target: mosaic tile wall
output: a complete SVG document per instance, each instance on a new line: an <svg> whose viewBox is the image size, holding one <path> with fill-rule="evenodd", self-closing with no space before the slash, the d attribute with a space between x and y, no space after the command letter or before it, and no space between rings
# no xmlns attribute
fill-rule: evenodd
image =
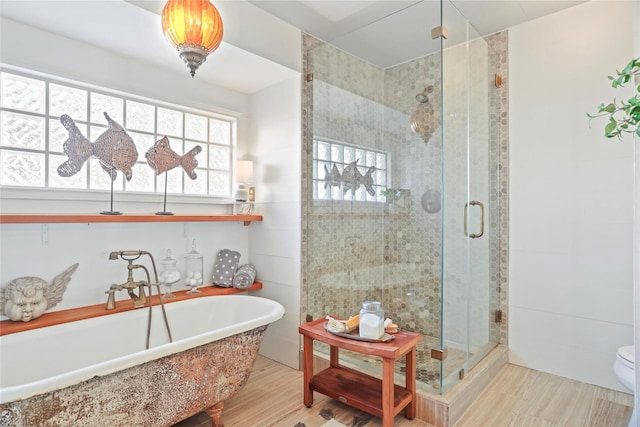
<svg viewBox="0 0 640 427"><path fill-rule="evenodd" d="M445 51L445 82L440 82L440 55L431 55L384 71L308 35L303 35L303 75L314 74L303 83L303 214L303 290L302 313L316 319L329 314L348 317L358 312L362 301L369 299L381 300L386 314L406 330L413 330L439 338L442 316L447 336L453 342L465 333L466 317L459 312L466 309L466 264L456 266L466 255L468 239L459 238L456 244L441 244L441 234L460 232L462 212L458 198L445 198L444 212L452 212L449 203L459 205L450 217L423 209L422 200L429 190L441 191L443 154L446 164L444 180L451 185L464 177L447 175L449 165L466 160L465 148L449 141L466 140L466 135L456 135L457 130L469 128L472 139L499 140L493 147L474 157L474 167L488 168L497 172L484 176L492 190L483 196L484 203L492 205L485 230L486 262L475 262L483 268L471 269L474 275L491 281L496 292L480 291L472 296L481 302L471 308L470 316L486 326L487 306L501 308L506 315L507 224L506 219L507 122L506 87L495 88L493 72L476 78L465 75L467 67L454 67L460 54L454 47ZM390 152L391 187L408 190L409 203L401 206L358 202L312 200L312 140L313 135ZM409 124L417 109L424 108L414 97L429 85L435 86L429 95L429 104L438 107L426 113L428 125L439 121L439 106L445 93L445 140L444 155L440 127L424 138L413 132ZM497 61L500 74L506 79L506 32L488 38L489 47L471 49L472 69L479 69L478 61ZM470 93L472 104L480 106L467 124L466 109L456 107L455 87L464 79L471 80ZM489 330L478 331L477 344L500 333L500 343L506 343L506 321L499 325L489 321ZM445 258L445 312L441 312L440 282L443 253ZM488 91L494 91L487 104ZM457 120L464 126L452 126Z"/></svg>
<svg viewBox="0 0 640 427"><path fill-rule="evenodd" d="M509 206L508 202L509 196L509 115L508 94L509 80L508 57L508 31L503 31L485 38L495 56L496 72L501 78L502 86L496 89L498 96L492 99L492 103L490 107L490 126L493 131L498 133L497 138L499 142L499 152L497 158L499 165L499 171L497 192L491 196L499 200L498 227L497 248L492 247L492 251L497 251L499 259L492 273L492 283L497 283L498 306L502 313L502 322L498 324L492 324L492 328L497 328L499 333L499 344L508 345L508 326L509 322L508 309L508 265L509 239L508 230Z"/></svg>

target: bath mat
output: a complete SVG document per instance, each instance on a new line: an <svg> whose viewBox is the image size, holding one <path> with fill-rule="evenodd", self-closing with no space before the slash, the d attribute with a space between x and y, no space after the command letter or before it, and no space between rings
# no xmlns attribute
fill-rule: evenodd
<svg viewBox="0 0 640 427"><path fill-rule="evenodd" d="M332 419L322 425L321 427L348 427L343 424L339 422L334 419Z"/></svg>

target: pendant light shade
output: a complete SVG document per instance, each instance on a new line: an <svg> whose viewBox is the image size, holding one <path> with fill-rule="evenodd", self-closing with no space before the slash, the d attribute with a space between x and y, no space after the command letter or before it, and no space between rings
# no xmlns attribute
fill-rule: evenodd
<svg viewBox="0 0 640 427"><path fill-rule="evenodd" d="M193 77L197 69L206 59L207 55L217 49L221 43L223 35L223 23L217 8L208 0L169 0L165 5L162 12L162 28L165 35L178 51L179 55L188 66Z"/></svg>

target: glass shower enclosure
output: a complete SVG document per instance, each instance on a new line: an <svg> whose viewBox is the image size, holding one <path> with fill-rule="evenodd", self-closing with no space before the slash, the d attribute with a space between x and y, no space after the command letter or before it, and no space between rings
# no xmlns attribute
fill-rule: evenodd
<svg viewBox="0 0 640 427"><path fill-rule="evenodd" d="M499 314L500 183L498 105L495 81L497 55L449 1L403 2L404 8L363 25L358 30L325 42L304 34L303 133L303 311L310 320L329 315L346 318L357 314L363 301L381 301L386 315L402 329L423 334L418 350L417 374L419 389L441 394L456 383L499 342L500 330L495 320ZM342 363L379 374L381 361L341 351ZM396 363L397 375L402 377L404 366ZM316 352L328 351L319 342Z"/></svg>

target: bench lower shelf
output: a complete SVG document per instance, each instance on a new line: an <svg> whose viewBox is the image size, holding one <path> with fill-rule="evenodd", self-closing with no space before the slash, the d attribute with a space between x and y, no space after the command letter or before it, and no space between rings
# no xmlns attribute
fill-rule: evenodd
<svg viewBox="0 0 640 427"><path fill-rule="evenodd" d="M326 318L319 318L299 326L299 333L303 335L304 383L304 404L308 407L313 406L313 393L317 392L373 415L382 418L382 427L394 427L394 417L404 409L406 418L413 419L416 414L416 347L421 338L420 334L412 332L399 332L395 334L394 339L384 343L360 341L334 335L325 329ZM339 349L353 351L370 356L382 358L382 370L380 378L345 366L340 366ZM329 368L314 374L314 352L313 345L314 339L329 345ZM405 387L400 386L394 383L394 363L404 356L406 364Z"/></svg>
<svg viewBox="0 0 640 427"><path fill-rule="evenodd" d="M310 386L313 390L375 416L382 417L382 381L378 379L346 367L330 367L314 375L311 381ZM401 386L394 384L393 416L396 415L412 401L412 394Z"/></svg>

